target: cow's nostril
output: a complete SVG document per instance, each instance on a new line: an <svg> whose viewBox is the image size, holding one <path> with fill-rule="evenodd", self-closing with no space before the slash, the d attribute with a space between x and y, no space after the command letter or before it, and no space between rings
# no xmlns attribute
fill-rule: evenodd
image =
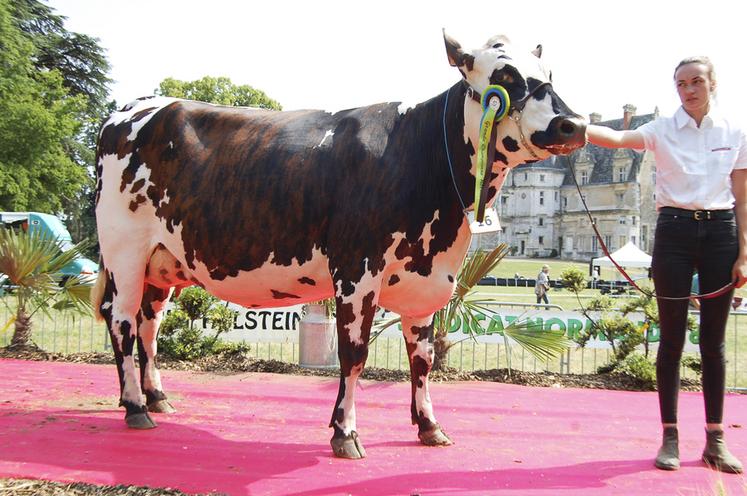
<svg viewBox="0 0 747 496"><path fill-rule="evenodd" d="M571 135L575 133L576 131L576 126L572 121L568 120L566 120L562 121L559 131L563 134L566 135Z"/></svg>

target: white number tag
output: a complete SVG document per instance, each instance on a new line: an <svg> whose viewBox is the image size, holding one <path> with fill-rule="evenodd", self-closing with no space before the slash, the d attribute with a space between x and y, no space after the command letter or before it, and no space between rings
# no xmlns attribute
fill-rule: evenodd
<svg viewBox="0 0 747 496"><path fill-rule="evenodd" d="M474 234L493 232L502 230L496 210L492 208L486 208L484 218L482 223L475 221L475 213L473 210L465 212L469 223L470 231Z"/></svg>

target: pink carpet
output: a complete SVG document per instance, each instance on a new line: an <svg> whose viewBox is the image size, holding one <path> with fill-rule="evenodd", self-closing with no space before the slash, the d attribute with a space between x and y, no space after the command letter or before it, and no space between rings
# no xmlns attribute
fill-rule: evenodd
<svg viewBox="0 0 747 496"><path fill-rule="evenodd" d="M700 393L681 394L681 471L666 473L651 467L659 436L656 393L524 387L482 382L434 384L431 391L438 418L456 444L446 448L421 447L409 419L410 384L363 382L357 394L358 427L369 457L361 461L339 460L330 455L328 422L337 390L336 379L252 373L225 376L164 370L162 379L178 413L157 416L158 429L147 431L127 430L117 403L115 366L0 360L0 476L176 488L186 492L220 492L235 495L512 495L566 494L571 495L716 495L721 484L730 495L747 495L747 487L742 476L720 474L701 466L703 406ZM747 396L727 395L727 439L733 452L747 462L747 429L741 427L747 413Z"/></svg>

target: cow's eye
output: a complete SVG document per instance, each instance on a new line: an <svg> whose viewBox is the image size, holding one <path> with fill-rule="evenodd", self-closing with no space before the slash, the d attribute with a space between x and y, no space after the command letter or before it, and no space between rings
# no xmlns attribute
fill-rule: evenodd
<svg viewBox="0 0 747 496"><path fill-rule="evenodd" d="M498 76L498 83L503 84L510 84L514 81L513 77L506 73L500 73Z"/></svg>

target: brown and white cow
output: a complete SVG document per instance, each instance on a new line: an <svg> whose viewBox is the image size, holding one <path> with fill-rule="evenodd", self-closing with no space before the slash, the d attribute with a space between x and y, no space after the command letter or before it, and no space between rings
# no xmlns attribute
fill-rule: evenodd
<svg viewBox="0 0 747 496"><path fill-rule="evenodd" d="M427 381L431 367L433 314L448 301L472 237L463 207L473 208L476 148L483 109L477 98L489 84L501 84L516 104L497 126L495 158L490 171L489 205L513 166L570 151L584 144L584 124L554 92L538 52L518 52L504 36L494 37L484 46L467 54L454 39L444 35L449 61L464 77L446 92L407 110L394 102L331 113L314 110L279 112L259 109L233 108L165 98L146 98L127 105L104 123L98 144L96 209L102 264L94 294L94 307L108 324L116 358L126 422L132 428L156 427L148 413L173 411L165 396L155 364L157 327L172 290L198 284L217 297L249 307L290 305L335 296L339 342L340 382L330 425L334 431L331 443L335 455L352 459L366 456L356 428L355 385L366 361L371 327L377 304L400 314L411 368L412 394L411 415L423 445L451 445L435 418ZM136 374L133 352L137 344L141 379Z"/></svg>

